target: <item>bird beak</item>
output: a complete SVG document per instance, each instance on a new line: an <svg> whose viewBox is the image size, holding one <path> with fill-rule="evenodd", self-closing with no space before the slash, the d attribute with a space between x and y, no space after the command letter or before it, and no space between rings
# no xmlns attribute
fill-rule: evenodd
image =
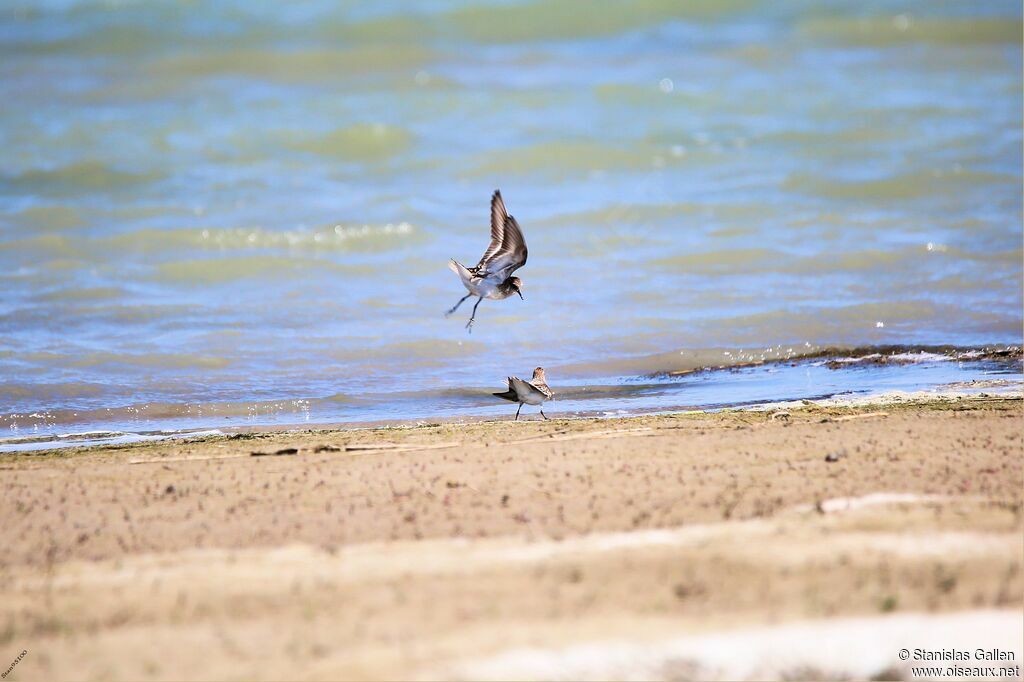
<svg viewBox="0 0 1024 682"><path fill-rule="evenodd" d="M521 300L525 300L520 290L517 289L517 292L521 299Z"/></svg>

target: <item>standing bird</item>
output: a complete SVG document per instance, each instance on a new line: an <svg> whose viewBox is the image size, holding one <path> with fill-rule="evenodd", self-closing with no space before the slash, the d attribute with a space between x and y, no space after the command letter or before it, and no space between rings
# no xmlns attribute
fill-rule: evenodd
<svg viewBox="0 0 1024 682"><path fill-rule="evenodd" d="M449 268L458 275L469 293L452 308L446 312L446 317L454 313L465 300L473 296L479 297L466 327L471 332L477 307L484 298L501 300L517 293L522 300L522 281L517 277L511 277L512 273L524 265L527 260L528 252L524 237L516 220L507 213L500 191L496 190L491 199L491 242L477 265L472 268L467 268L452 258L449 263Z"/></svg>
<svg viewBox="0 0 1024 682"><path fill-rule="evenodd" d="M553 399L553 393L546 383L545 371L542 367L538 367L534 370L532 379L528 382L516 377L508 377L508 391L500 393L494 393L493 395L510 401L519 403L515 419L517 421L523 404L542 405L544 401ZM540 414L545 420L549 419L544 414L541 406Z"/></svg>

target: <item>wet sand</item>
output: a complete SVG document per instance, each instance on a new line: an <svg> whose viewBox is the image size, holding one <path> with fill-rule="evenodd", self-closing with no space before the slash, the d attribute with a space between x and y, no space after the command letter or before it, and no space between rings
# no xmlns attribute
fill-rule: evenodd
<svg viewBox="0 0 1024 682"><path fill-rule="evenodd" d="M895 644L903 632L932 632L924 647L954 646L956 637L982 637L979 646L1018 646L1022 599L1022 401L1015 398L976 397L952 400L655 416L608 420L505 421L376 430L272 433L0 456L5 495L1 499L0 652L11 660L27 650L9 679L157 679L650 677L904 675ZM844 659L822 647L769 654L747 645L791 632L825 633L875 653ZM712 656L706 638L739 651L726 658ZM856 633L887 634L883 652Z"/></svg>

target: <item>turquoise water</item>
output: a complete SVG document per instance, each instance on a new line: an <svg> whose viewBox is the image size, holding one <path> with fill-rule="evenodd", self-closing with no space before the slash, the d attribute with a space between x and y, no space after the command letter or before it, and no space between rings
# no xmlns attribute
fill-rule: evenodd
<svg viewBox="0 0 1024 682"><path fill-rule="evenodd" d="M139 429L218 427L230 419L272 424L275 404L295 421L367 421L457 414L467 406L423 397L500 389L506 376L546 366L553 386L634 386L644 374L812 353L822 346L1017 344L1022 343L1022 10L1018 2L526 2L316 3L9 0L0 10L0 427L10 436L125 427L125 415L140 414ZM465 293L446 261L475 262L487 243L488 198L497 186L524 230L531 258L521 272L525 298L483 302L472 336L464 331L467 307L448 320L441 314ZM661 404L641 391L631 394L630 410Z"/></svg>

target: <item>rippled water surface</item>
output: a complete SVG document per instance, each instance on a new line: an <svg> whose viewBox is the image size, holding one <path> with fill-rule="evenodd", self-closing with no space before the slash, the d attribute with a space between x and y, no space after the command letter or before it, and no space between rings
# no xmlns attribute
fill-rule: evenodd
<svg viewBox="0 0 1024 682"><path fill-rule="evenodd" d="M422 398L501 389L505 377L545 365L552 385L631 385L638 374L794 355L826 345L931 344L1019 344L1022 339L1022 27L1020 2L759 2L749 1L312 3L11 0L0 6L0 422L6 435L111 427L133 409L152 427L223 425L225 415L261 424L275 403L320 422L456 412L466 406ZM463 329L468 307L449 320L441 314L465 293L445 264L450 256L472 264L486 246L489 193L500 186L531 247L522 300L484 301L472 336Z"/></svg>

